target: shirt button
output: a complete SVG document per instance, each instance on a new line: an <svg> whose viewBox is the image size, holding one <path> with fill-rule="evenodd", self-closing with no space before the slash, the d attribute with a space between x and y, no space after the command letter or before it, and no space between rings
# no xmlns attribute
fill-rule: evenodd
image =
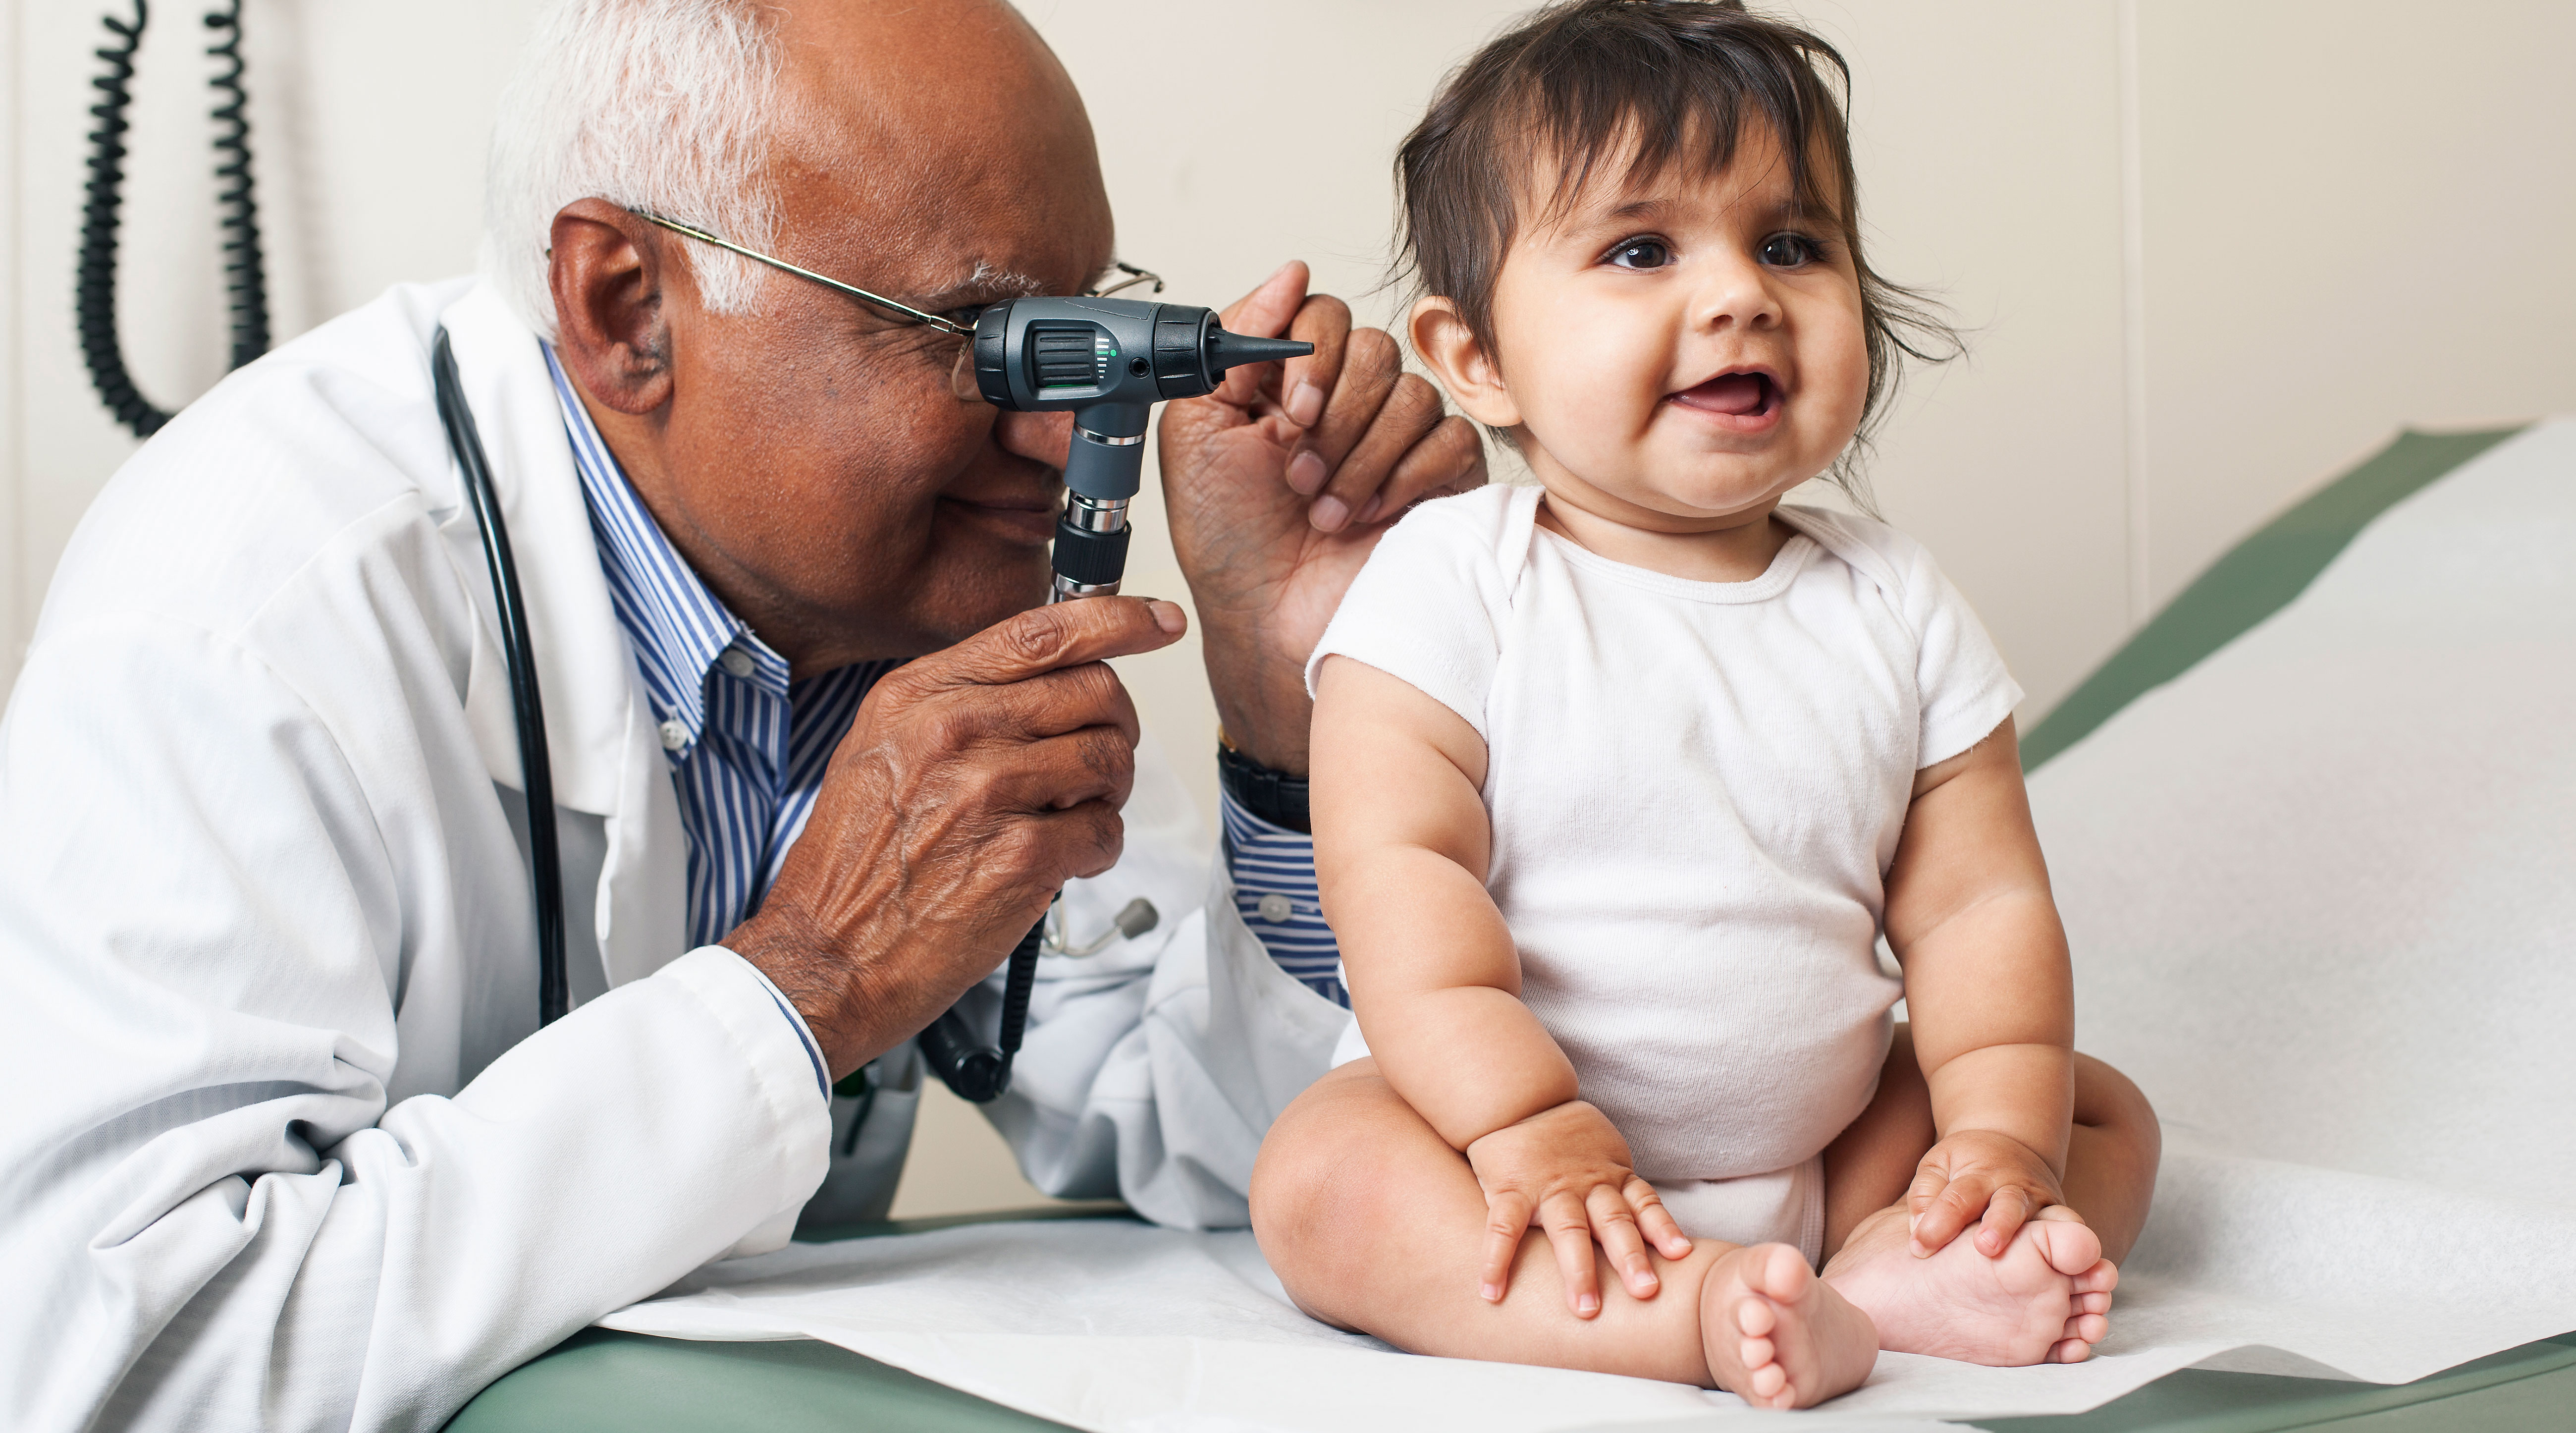
<svg viewBox="0 0 2576 1433"><path fill-rule="evenodd" d="M1289 920L1295 911L1290 897L1275 892L1263 895L1258 902L1257 907L1260 918L1269 923L1283 923Z"/></svg>
<svg viewBox="0 0 2576 1433"><path fill-rule="evenodd" d="M688 746L690 734L686 724L676 718L661 724L659 728L660 739L666 750L676 752Z"/></svg>
<svg viewBox="0 0 2576 1433"><path fill-rule="evenodd" d="M748 679L754 670L754 661L750 654L738 648L727 648L719 658L719 663L727 672L737 678Z"/></svg>

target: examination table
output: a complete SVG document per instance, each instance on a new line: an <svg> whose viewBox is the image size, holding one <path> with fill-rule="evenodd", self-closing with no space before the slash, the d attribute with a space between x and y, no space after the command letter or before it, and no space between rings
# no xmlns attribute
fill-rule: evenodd
<svg viewBox="0 0 2576 1433"><path fill-rule="evenodd" d="M994 1404L821 1341L719 1342L657 1338L594 1327L493 1384L448 1425L458 1433L534 1430L834 1429L970 1430L974 1433L1063 1426ZM2035 769L2109 721L2134 699L2184 673L2289 603L2379 514L2514 434L2509 431L2445 435L2405 434L2377 456L2253 534L2210 568L2026 736L2025 763ZM1980 1427L2038 1430L2245 1430L2331 1427L2349 1433L2463 1427L2528 1430L2576 1428L2576 1332L2467 1363L2416 1382L2392 1385L2184 1368L2085 1414L1978 1420ZM1103 1217L1096 1213L1047 1210L824 1231L815 1238L861 1238L1009 1219Z"/></svg>

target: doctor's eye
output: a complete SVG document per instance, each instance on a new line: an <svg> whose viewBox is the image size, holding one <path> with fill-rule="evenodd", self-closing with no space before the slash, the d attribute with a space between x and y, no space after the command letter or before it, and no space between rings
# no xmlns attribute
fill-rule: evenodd
<svg viewBox="0 0 2576 1433"><path fill-rule="evenodd" d="M1614 266L1639 270L1649 270L1666 266L1672 262L1671 249L1664 240L1653 238L1629 238L1611 247L1603 256L1603 261Z"/></svg>
<svg viewBox="0 0 2576 1433"><path fill-rule="evenodd" d="M1758 248L1756 256L1762 264L1778 267L1794 267L1822 261L1824 254L1823 245L1812 237L1792 232L1784 232L1767 237Z"/></svg>
<svg viewBox="0 0 2576 1433"><path fill-rule="evenodd" d="M947 320L963 328L971 330L976 324L987 305L975 304L942 311L938 316Z"/></svg>

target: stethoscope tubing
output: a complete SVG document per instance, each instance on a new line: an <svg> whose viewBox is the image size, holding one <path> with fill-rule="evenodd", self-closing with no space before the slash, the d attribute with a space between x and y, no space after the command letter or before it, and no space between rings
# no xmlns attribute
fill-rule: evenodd
<svg viewBox="0 0 2576 1433"><path fill-rule="evenodd" d="M540 1027L561 1018L569 1009L563 892L546 730L524 599L490 468L470 406L463 396L446 328L436 330L431 357L437 408L452 452L462 472L462 487L480 532L499 617L504 658L511 689L519 748L538 942Z"/></svg>

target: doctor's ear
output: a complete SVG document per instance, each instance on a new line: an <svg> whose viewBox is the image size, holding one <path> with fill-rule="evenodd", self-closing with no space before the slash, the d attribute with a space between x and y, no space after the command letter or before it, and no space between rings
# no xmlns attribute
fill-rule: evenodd
<svg viewBox="0 0 2576 1433"><path fill-rule="evenodd" d="M1449 298L1434 295L1417 301L1408 315L1408 332L1416 352L1466 416L1489 428L1505 431L1519 427L1522 420L1489 346L1476 336Z"/></svg>
<svg viewBox="0 0 2576 1433"><path fill-rule="evenodd" d="M669 327L664 310L665 275L659 231L618 205L591 197L564 207L552 222L548 280L557 316L557 355L588 397L621 413L641 416L668 402L673 388Z"/></svg>

